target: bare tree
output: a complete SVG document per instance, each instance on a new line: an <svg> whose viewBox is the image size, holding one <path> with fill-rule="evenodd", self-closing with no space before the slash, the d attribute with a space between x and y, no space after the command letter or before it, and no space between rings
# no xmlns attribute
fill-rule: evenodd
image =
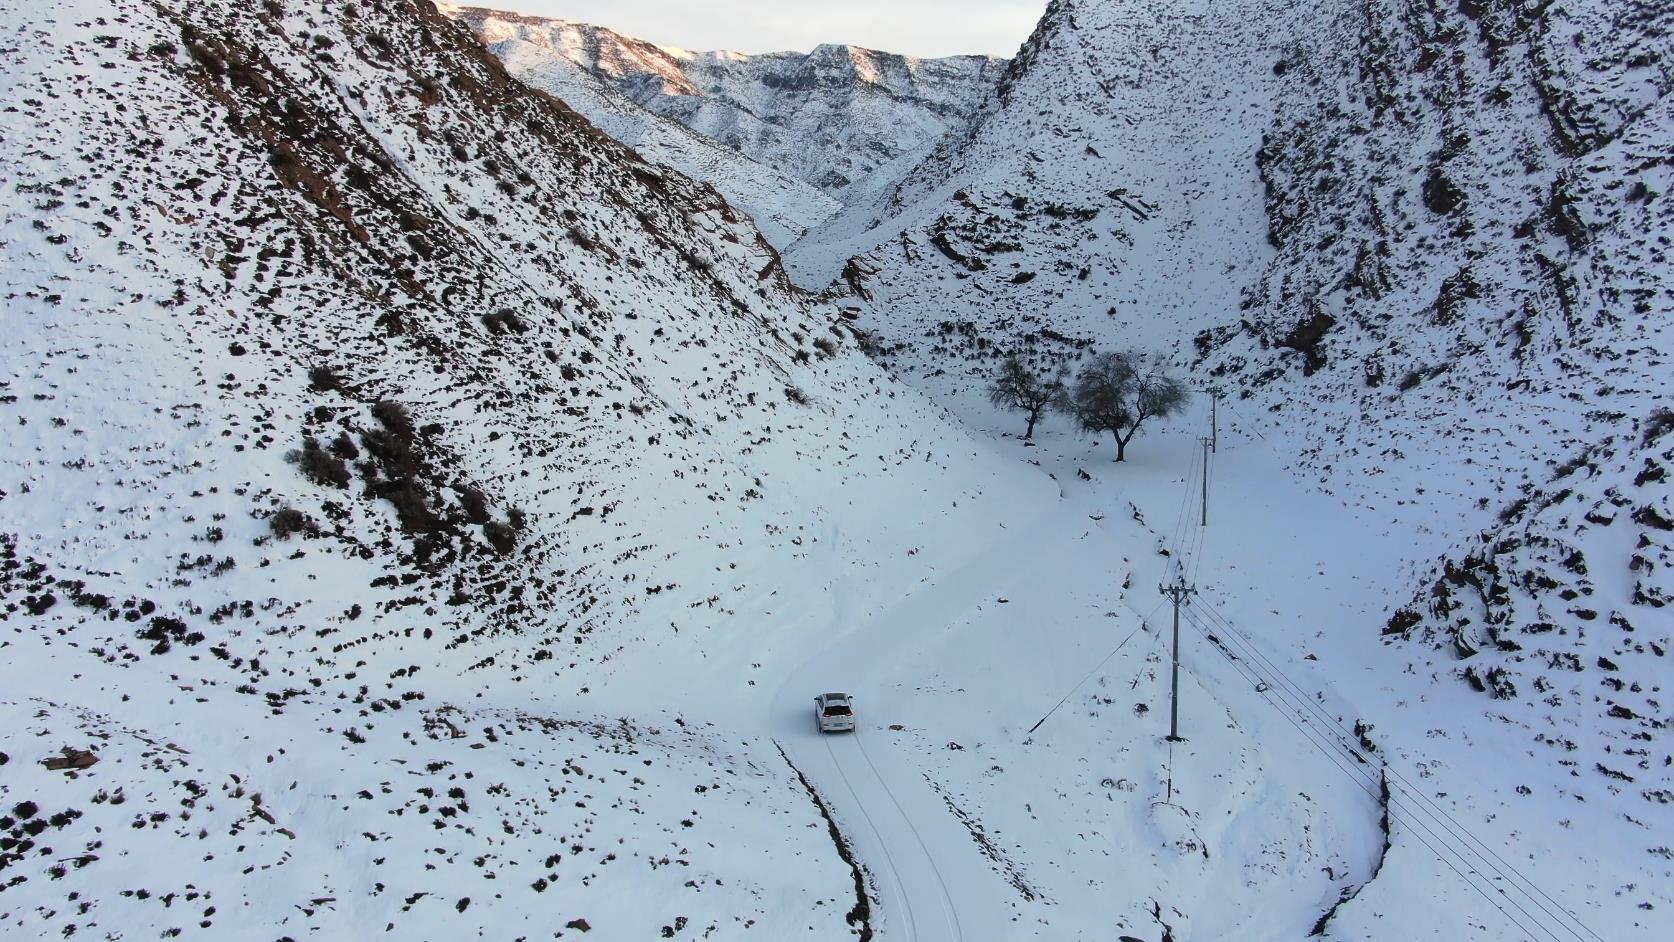
<svg viewBox="0 0 1674 942"><path fill-rule="evenodd" d="M1025 412L1028 417L1025 440L1031 440L1034 429L1043 412L1062 397L1065 387L1063 367L1050 376L1029 367L1014 353L1006 358L990 387L989 399L996 406Z"/></svg>
<svg viewBox="0 0 1674 942"><path fill-rule="evenodd" d="M1130 351L1097 354L1078 374L1073 388L1060 398L1058 405L1072 415L1084 430L1095 434L1110 432L1116 440L1118 462L1125 460L1125 449L1146 420L1156 416L1167 416L1179 412L1190 398L1184 382L1166 375L1161 363Z"/></svg>

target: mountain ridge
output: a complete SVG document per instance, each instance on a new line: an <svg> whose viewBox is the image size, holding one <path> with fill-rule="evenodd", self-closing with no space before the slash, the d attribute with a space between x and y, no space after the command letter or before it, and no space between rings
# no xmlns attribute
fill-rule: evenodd
<svg viewBox="0 0 1674 942"><path fill-rule="evenodd" d="M651 112L667 117L764 165L808 183L842 202L887 186L937 140L979 106L1003 60L981 55L920 58L837 44L823 44L808 52L745 54L722 51L698 52L657 45L599 26L463 6L454 12L483 28L495 23L514 25L526 34L543 33L541 40Z"/></svg>

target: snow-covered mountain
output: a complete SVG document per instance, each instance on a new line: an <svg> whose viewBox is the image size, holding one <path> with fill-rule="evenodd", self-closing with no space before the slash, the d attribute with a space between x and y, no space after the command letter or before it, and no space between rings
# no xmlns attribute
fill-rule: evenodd
<svg viewBox="0 0 1674 942"><path fill-rule="evenodd" d="M858 874L836 854L816 806L768 738L728 733L822 637L824 598L898 592L965 550L949 537L1051 499L1052 488L964 433L861 356L846 325L789 288L770 245L712 189L646 162L555 100L515 82L466 30L423 0L358 4L8 0L0 142L5 461L0 469L0 793L0 915L7 937L196 936L503 938L596 930L596 938L649 938L674 927L689 935L847 936Z"/></svg>
<svg viewBox="0 0 1674 942"><path fill-rule="evenodd" d="M1300 3L1282 0L1108 4L1055 0L968 135L945 143L884 200L840 214L792 248L786 263L810 284L834 279L897 373L980 423L987 378L1008 351L1046 363L1113 346L1163 351L1250 420L1302 479L1342 500L1364 522L1364 553L1389 558L1389 580L1331 633L1360 638L1342 645L1414 672L1394 701L1469 695L1451 732L1496 740L1492 760L1525 782L1545 777L1575 810L1524 808L1524 827L1577 828L1624 851L1611 876L1625 887L1646 871L1666 872L1665 831L1674 787L1667 743L1670 622L1669 360L1674 344L1674 204L1674 7L1634 0L1444 3ZM1351 938L1369 935L1364 901L1338 914ZM1488 788L1471 768L1453 770L1447 789ZM1423 756L1426 743L1388 733L1384 745Z"/></svg>
<svg viewBox="0 0 1674 942"><path fill-rule="evenodd" d="M905 150L781 256L732 199L788 240L812 192L684 136L587 70L534 89L430 1L0 0L13 30L0 63L0 288L7 300L0 364L0 922L8 938L118 937L1069 940L1650 940L1664 937L1672 876L1667 687L1671 316L1669 12L1634 0L1054 2L988 97L922 160ZM1210 399L1147 431L1123 462L1052 417L1028 448L982 395L1002 352L1046 363L1113 346L1157 350L1218 400L1218 450L1209 453ZM855 694L860 733L821 738L809 700L829 689ZM1184 576L1199 590L1182 611L1177 675L1161 582ZM659 97L717 101L683 65ZM785 269L838 281L826 299L795 289ZM1181 739L1165 738L1177 678Z"/></svg>
<svg viewBox="0 0 1674 942"><path fill-rule="evenodd" d="M642 157L714 186L734 206L749 214L764 236L781 250L841 207L835 198L807 183L755 161L668 118L645 109L605 79L577 63L567 41L573 38L571 30L554 27L554 21L474 8L443 7L443 11L467 23L514 77L554 95L589 119L599 129L636 150Z"/></svg>
<svg viewBox="0 0 1674 942"><path fill-rule="evenodd" d="M1006 61L994 57L974 55L922 59L846 45L826 44L807 53L785 52L750 55L726 51L696 52L653 44L600 26L476 8L458 10L496 48L510 36L571 61L649 111L668 118L757 162L819 189L844 204L890 188L951 130L960 130L988 96ZM525 55L511 65L513 73L539 87L570 80L563 65Z"/></svg>

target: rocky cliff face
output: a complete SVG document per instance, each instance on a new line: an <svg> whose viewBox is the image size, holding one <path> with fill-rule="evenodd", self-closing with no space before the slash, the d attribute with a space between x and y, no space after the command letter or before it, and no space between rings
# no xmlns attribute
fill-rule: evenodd
<svg viewBox="0 0 1674 942"><path fill-rule="evenodd" d="M1341 25L1352 46L1294 46L1274 67L1294 71L1259 153L1275 260L1243 296L1241 325L1199 335L1207 363L1257 396L1277 397L1299 369L1333 392L1323 437L1302 461L1324 477L1361 478L1412 461L1409 488L1477 496L1477 511L1447 530L1458 545L1442 553L1383 629L1391 638L1434 643L1459 658L1451 672L1524 722L1543 752L1638 804L1670 801L1667 763L1656 752L1668 721L1654 677L1667 674L1666 635L1641 627L1661 620L1670 594L1665 380L1674 316L1674 272L1667 255L1674 205L1660 197L1674 180L1674 10L1630 1L1618 3L1484 3L1375 6L1346 13ZM1324 88L1343 74L1355 77L1350 98ZM1388 501L1397 489L1363 484L1346 486Z"/></svg>
<svg viewBox="0 0 1674 942"><path fill-rule="evenodd" d="M922 59L842 45L822 45L811 52L750 55L728 52L695 52L654 45L598 26L466 8L459 12L481 30L515 26L525 38L559 52L646 109L669 118L764 165L813 186L845 204L892 184L949 130L961 127L983 102L1005 62L985 55Z"/></svg>

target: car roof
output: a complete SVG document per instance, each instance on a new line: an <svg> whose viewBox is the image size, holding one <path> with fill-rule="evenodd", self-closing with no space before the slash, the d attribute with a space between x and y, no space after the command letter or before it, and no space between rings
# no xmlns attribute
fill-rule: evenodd
<svg viewBox="0 0 1674 942"><path fill-rule="evenodd" d="M840 692L833 692L829 693L821 694L822 699L831 700L845 700L849 699L848 695Z"/></svg>

